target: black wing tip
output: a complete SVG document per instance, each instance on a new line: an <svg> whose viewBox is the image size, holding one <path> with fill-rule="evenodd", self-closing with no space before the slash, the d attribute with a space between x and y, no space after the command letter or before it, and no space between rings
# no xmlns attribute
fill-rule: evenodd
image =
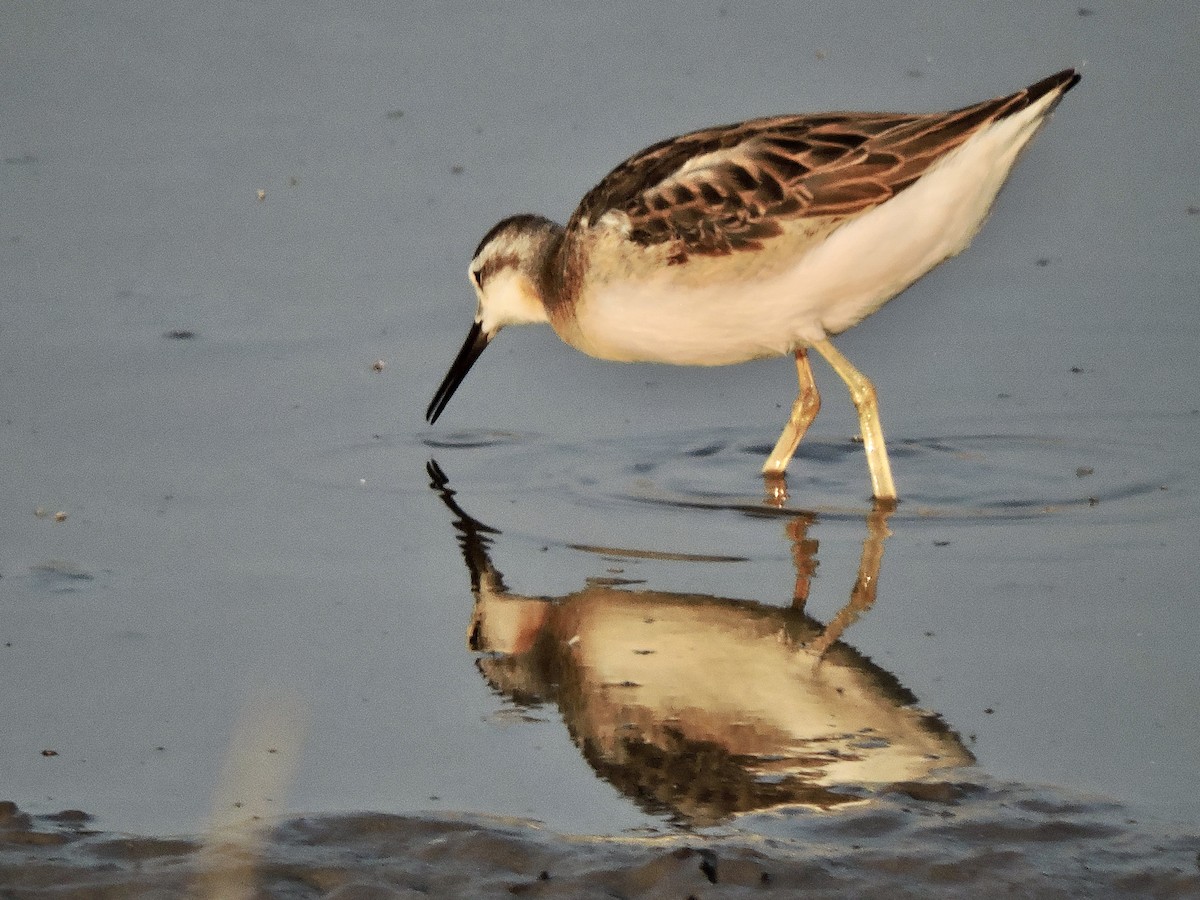
<svg viewBox="0 0 1200 900"><path fill-rule="evenodd" d="M1076 85L1081 79L1081 74L1074 66L1063 70L1032 85L1026 89L1028 102L1032 103L1049 93L1057 91L1060 95L1064 94Z"/></svg>

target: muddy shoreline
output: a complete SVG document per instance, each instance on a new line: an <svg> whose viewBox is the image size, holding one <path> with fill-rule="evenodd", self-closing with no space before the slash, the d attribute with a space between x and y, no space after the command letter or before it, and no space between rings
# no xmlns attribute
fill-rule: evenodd
<svg viewBox="0 0 1200 900"><path fill-rule="evenodd" d="M417 816L362 813L291 818L256 830L226 829L201 837L132 836L91 830L88 814L76 810L35 818L10 803L0 804L0 892L6 898L313 898L494 897L710 897L773 896L840 897L1083 896L1200 897L1200 835L1132 818L1127 808L1101 800L1068 796L1053 789L996 784L919 782L896 785L860 805L823 813L792 807L743 817L730 826L691 832L593 837L557 834L532 822L474 815Z"/></svg>

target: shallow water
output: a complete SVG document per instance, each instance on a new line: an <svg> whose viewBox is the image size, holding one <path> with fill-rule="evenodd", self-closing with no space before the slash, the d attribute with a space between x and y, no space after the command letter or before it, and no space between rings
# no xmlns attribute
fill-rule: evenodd
<svg viewBox="0 0 1200 900"><path fill-rule="evenodd" d="M220 831L203 840L118 836L94 832L85 816L76 810L36 819L9 805L0 805L0 881L14 898L264 897L393 898L424 896L487 897L501 896L657 898L667 896L723 897L766 896L960 897L968 893L987 896L1192 897L1200 890L1195 839L1130 819L1121 807L1095 799L1009 785L962 783L931 790L911 782L898 785L866 806L816 814L799 808L755 816L734 827L696 835L563 838L524 821L474 816L407 817L368 813L295 819L258 833Z"/></svg>
<svg viewBox="0 0 1200 900"><path fill-rule="evenodd" d="M1130 843L1124 874L1138 873L1157 834L1187 844L1199 826L1200 619L1195 613L1199 379L1195 366L1198 183L1189 8L1061 10L917 4L897 17L814 6L803 37L772 26L781 9L674 10L670 3L615 23L593 8L443 4L426 19L388 5L336 15L252 3L171 11L83 4L68 16L42 4L4 11L0 38L7 69L0 174L0 722L0 795L35 816L82 808L100 833L195 834L250 809L265 817L352 812L439 833L446 816L518 816L563 834L715 841L813 840L836 860L849 852L836 823L866 830L876 807L924 864L935 866L959 839L899 814L878 791L895 780L986 785L960 799L964 817L1007 817L1029 799L1100 821L1104 840ZM816 364L825 406L789 473L787 503L772 502L757 472L791 404L795 369L784 359L713 371L610 365L580 357L543 329L501 335L432 430L420 417L472 313L465 264L479 236L499 215L529 207L562 217L585 188L624 155L673 131L787 109L947 107L1014 88L1083 59L1084 77L1022 162L976 245L839 341L842 351L876 381L902 504L883 520L873 513L852 408L832 373ZM592 845L520 832L589 870ZM1066 872L1069 844L1013 838ZM578 75L580 58L608 74L601 91ZM268 736L253 730L265 707L279 718ZM507 590L471 588L498 571Z"/></svg>

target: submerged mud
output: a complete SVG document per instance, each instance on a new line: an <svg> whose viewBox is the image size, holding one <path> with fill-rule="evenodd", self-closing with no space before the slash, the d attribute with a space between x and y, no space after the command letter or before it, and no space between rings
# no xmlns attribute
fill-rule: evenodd
<svg viewBox="0 0 1200 900"><path fill-rule="evenodd" d="M778 896L833 897L1089 896L1200 897L1200 836L1136 819L1126 807L1100 800L1067 796L1052 789L980 783L898 783L861 804L823 813L792 807L746 817L723 829L597 838L555 834L532 822L481 817L428 817L363 813L294 818L272 825L250 840L237 828L191 839L124 835L89 830L89 816L79 811L32 817L10 803L0 804L0 895L9 898L317 898L492 897L496 896L632 898Z"/></svg>

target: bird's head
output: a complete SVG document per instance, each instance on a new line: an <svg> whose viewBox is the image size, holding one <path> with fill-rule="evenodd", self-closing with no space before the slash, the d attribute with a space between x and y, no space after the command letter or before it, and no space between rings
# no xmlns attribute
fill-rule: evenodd
<svg viewBox="0 0 1200 900"><path fill-rule="evenodd" d="M525 214L502 220L483 237L472 259L469 275L477 296L477 310L467 338L434 396L427 410L426 421L435 422L472 366L495 335L506 325L543 323L549 320L541 286L549 255L562 230L561 226L543 217Z"/></svg>

